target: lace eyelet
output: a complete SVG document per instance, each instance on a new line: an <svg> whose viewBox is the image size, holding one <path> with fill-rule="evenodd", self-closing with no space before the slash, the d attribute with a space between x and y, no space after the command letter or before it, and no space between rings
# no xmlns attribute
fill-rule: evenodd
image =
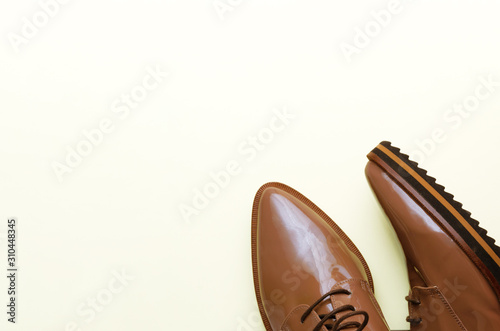
<svg viewBox="0 0 500 331"><path fill-rule="evenodd" d="M417 325L421 323L423 321L422 318L412 318L408 316L406 319L406 321L410 323L410 324Z"/></svg>
<svg viewBox="0 0 500 331"><path fill-rule="evenodd" d="M406 295L405 300L415 305L420 305L421 303L421 301L417 299L414 299L408 296L407 297Z"/></svg>

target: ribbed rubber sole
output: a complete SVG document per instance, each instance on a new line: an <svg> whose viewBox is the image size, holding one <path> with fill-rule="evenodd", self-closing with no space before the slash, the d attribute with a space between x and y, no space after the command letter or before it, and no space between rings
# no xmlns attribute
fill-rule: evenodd
<svg viewBox="0 0 500 331"><path fill-rule="evenodd" d="M495 244L495 240L487 235L487 231L479 226L479 222L471 217L471 213L464 209L462 204L456 201L450 193L446 192L445 187L436 183L436 179L428 175L426 170L420 168L416 162L410 160L409 156L400 152L399 148L392 146L390 142L384 141L377 146L372 152L368 154L368 159L376 163L389 173L401 185L417 193L413 195L421 205L431 207L426 209L434 211L433 219L445 230L470 258L489 281L500 300L500 248Z"/></svg>

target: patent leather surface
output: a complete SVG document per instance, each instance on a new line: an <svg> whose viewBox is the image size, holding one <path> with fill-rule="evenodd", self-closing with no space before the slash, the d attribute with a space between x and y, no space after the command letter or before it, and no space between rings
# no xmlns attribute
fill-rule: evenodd
<svg viewBox="0 0 500 331"><path fill-rule="evenodd" d="M467 330L497 330L500 324L500 306L497 298L489 283L469 258L452 239L433 219L426 210L420 207L405 190L400 187L387 173L371 160L366 167L366 174L369 182L374 192L394 227L407 259L410 283L411 287L419 286L424 287L437 287ZM458 330L455 326L438 323L441 319L445 321L449 319L451 313L449 309L440 309L443 307L428 300L427 306L423 301L419 312L427 312L421 316L409 316L427 319L427 330L431 331L438 330ZM423 330L422 326L414 325L411 330ZM414 310L414 315L420 313Z"/></svg>
<svg viewBox="0 0 500 331"><path fill-rule="evenodd" d="M370 324L363 330L388 330L368 283L367 274L361 261L348 247L342 238L313 210L302 201L281 189L274 187L269 187L262 192L258 209L258 226L257 239L260 294L266 314L274 331L281 330L283 325L289 325L282 330L302 330L291 327L297 323L290 314L303 304L307 307L333 288L344 286L357 290L350 296L337 295L319 305L314 311L320 314L327 314L341 302L336 300L346 300L360 310L364 310L370 313ZM360 286L349 285L353 279ZM311 316L307 319L315 319Z"/></svg>

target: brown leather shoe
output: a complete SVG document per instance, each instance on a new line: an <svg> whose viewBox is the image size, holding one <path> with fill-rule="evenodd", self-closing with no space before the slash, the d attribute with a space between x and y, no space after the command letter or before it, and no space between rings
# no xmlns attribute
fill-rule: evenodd
<svg viewBox="0 0 500 331"><path fill-rule="evenodd" d="M411 290L408 296L411 330L441 331L454 330L500 330L500 306L499 302L500 284L500 249L479 225L450 194L414 162L388 142L382 142L368 156L369 160L366 170L366 175L374 192L393 225L406 257Z"/></svg>
<svg viewBox="0 0 500 331"><path fill-rule="evenodd" d="M288 331L389 330L373 294L373 284L371 274L365 261L356 247L338 226L319 208L298 192L283 184L277 183L268 183L261 187L255 197L252 219L252 254L255 290L261 315L267 331Z"/></svg>

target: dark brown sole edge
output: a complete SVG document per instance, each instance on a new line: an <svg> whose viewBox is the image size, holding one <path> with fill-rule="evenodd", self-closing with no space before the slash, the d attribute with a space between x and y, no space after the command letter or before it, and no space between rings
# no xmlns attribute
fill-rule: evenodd
<svg viewBox="0 0 500 331"><path fill-rule="evenodd" d="M373 279L367 263L361 253L355 245L337 224L324 212L310 200L299 192L292 188L284 184L276 182L270 182L261 186L255 196L253 204L252 215L251 244L254 287L259 309L266 331L273 331L264 309L263 302L260 294L259 275L257 253L258 255L257 246L258 218L258 211L261 197L266 188L277 188L284 191L298 199L318 214L333 229L346 244L349 249L358 257L362 264L368 278L368 282L373 293L375 293L374 288Z"/></svg>
<svg viewBox="0 0 500 331"><path fill-rule="evenodd" d="M453 195L447 192L443 186L436 183L436 179L428 175L426 170L420 168L416 162L410 160L409 156L400 152L399 148L392 146L390 142L385 141L378 145L368 156L369 160L374 162L387 172L431 214L438 225L445 230L469 257L487 279L500 300L500 247L495 245L495 240L487 235L487 231L479 226L479 222L471 217L471 213L464 209L462 204L455 200Z"/></svg>

